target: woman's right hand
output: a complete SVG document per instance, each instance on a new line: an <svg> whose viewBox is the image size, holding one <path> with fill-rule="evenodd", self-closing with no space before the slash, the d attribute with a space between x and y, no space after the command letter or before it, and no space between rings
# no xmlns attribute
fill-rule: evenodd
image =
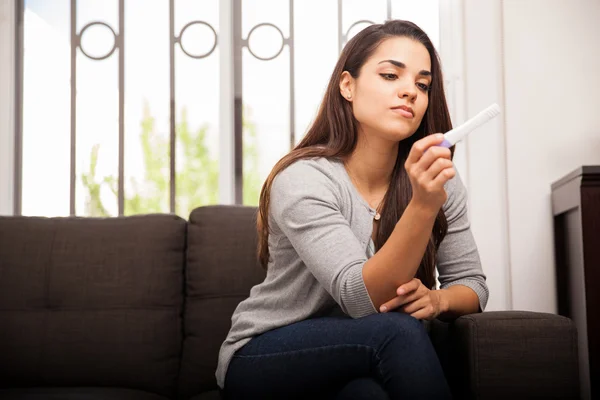
<svg viewBox="0 0 600 400"><path fill-rule="evenodd" d="M444 188L444 184L456 175L451 158L451 153L450 149L439 146L444 140L443 134L432 134L415 142L412 147L404 166L408 174L411 184L413 192L411 202L420 207L430 211L436 215L447 199L447 195Z"/></svg>

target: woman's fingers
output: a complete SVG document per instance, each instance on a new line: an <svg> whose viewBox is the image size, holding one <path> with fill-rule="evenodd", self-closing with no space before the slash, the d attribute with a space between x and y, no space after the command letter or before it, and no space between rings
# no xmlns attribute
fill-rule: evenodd
<svg viewBox="0 0 600 400"><path fill-rule="evenodd" d="M402 307L402 311L408 314L411 314L425 307L430 304L430 301L428 300L428 296L424 296L420 298L407 304Z"/></svg>
<svg viewBox="0 0 600 400"><path fill-rule="evenodd" d="M410 315L419 320L430 320L434 318L434 316L433 307L429 306L425 306L427 307L422 308L419 310L410 314Z"/></svg>
<svg viewBox="0 0 600 400"><path fill-rule="evenodd" d="M410 151L406 161L407 165L415 164L422 158L425 153L430 147L439 145L443 142L444 138L443 134L437 134L429 135L424 138L419 140L413 144Z"/></svg>
<svg viewBox="0 0 600 400"><path fill-rule="evenodd" d="M437 186L438 185L443 186L447 181L451 179L456 175L456 170L452 167L448 168L446 168L439 172L439 173L435 178L433 181L433 185Z"/></svg>
<svg viewBox="0 0 600 400"><path fill-rule="evenodd" d="M447 160L451 160L451 153L450 149L443 147L438 146L434 146L428 150L416 164L417 170L422 171L427 171L433 164L437 160L441 158Z"/></svg>
<svg viewBox="0 0 600 400"><path fill-rule="evenodd" d="M404 295L408 293L416 290L420 287L421 283L421 281L417 278L413 278L412 280L400 286L397 290L397 294L400 295Z"/></svg>
<svg viewBox="0 0 600 400"><path fill-rule="evenodd" d="M420 298L426 294L428 290L420 290L424 288L421 281L417 278L413 278L412 280L398 287L397 292L398 296L395 297L389 301L380 306L380 312L384 312L393 310L398 308L404 305L414 301Z"/></svg>
<svg viewBox="0 0 600 400"><path fill-rule="evenodd" d="M422 208L437 213L448 197L443 186L450 176L454 176L453 165L451 159L451 151L445 147L437 146L444 137L440 134L431 135L419 140L413 144L405 165L406 170L412 187L412 196L411 203L417 204Z"/></svg>
<svg viewBox="0 0 600 400"><path fill-rule="evenodd" d="M435 183L435 179L439 176L440 173L446 169L453 169L453 163L451 160L444 158L437 158L433 163L423 174L425 180Z"/></svg>
<svg viewBox="0 0 600 400"><path fill-rule="evenodd" d="M391 311L420 298L420 294L414 291L406 295L398 296L387 302L383 304L380 308L380 312L386 312Z"/></svg>

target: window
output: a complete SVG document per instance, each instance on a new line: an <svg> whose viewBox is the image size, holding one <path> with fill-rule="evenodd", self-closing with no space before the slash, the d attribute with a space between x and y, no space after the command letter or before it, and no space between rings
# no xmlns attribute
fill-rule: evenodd
<svg viewBox="0 0 600 400"><path fill-rule="evenodd" d="M257 206L261 186L276 161L301 139L315 115L341 47L351 37L369 24L392 18L410 19L422 27L439 47L439 0L380 0L369 2L357 0L204 0L20 0L23 13L22 65L22 104L17 109L22 115L22 160L16 189L20 194L16 210L25 215L64 216L110 216L171 211L185 218L197 206L230 202ZM224 100L232 104L233 132L221 126ZM235 189L231 201L224 200L223 181ZM231 26L220 26L224 11L232 14ZM229 153L221 143L233 136L234 142ZM221 176L229 161L233 163L232 173ZM223 88L224 82L233 89L231 99ZM220 51L231 51L234 57L222 58ZM231 79L221 73L232 69Z"/></svg>

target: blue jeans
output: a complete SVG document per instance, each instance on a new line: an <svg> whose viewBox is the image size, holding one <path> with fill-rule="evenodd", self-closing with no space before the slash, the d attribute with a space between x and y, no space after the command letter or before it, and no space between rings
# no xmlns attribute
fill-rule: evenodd
<svg viewBox="0 0 600 400"><path fill-rule="evenodd" d="M391 312L354 319L347 317L325 317L305 320L258 335L235 353L229 366L224 386L225 399L288 399L292 398L365 399L451 399L451 394L438 358L427 332L422 322L404 313Z"/></svg>

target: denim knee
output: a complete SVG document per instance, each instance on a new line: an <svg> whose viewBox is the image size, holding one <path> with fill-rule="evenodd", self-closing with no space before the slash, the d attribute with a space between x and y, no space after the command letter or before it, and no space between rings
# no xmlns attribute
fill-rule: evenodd
<svg viewBox="0 0 600 400"><path fill-rule="evenodd" d="M429 339L429 336L423 322L405 313L399 312L389 312L387 313L375 314L365 318L371 318L372 320L373 327L377 333L383 334L385 339L402 338L402 340L412 342L418 342L424 339Z"/></svg>

